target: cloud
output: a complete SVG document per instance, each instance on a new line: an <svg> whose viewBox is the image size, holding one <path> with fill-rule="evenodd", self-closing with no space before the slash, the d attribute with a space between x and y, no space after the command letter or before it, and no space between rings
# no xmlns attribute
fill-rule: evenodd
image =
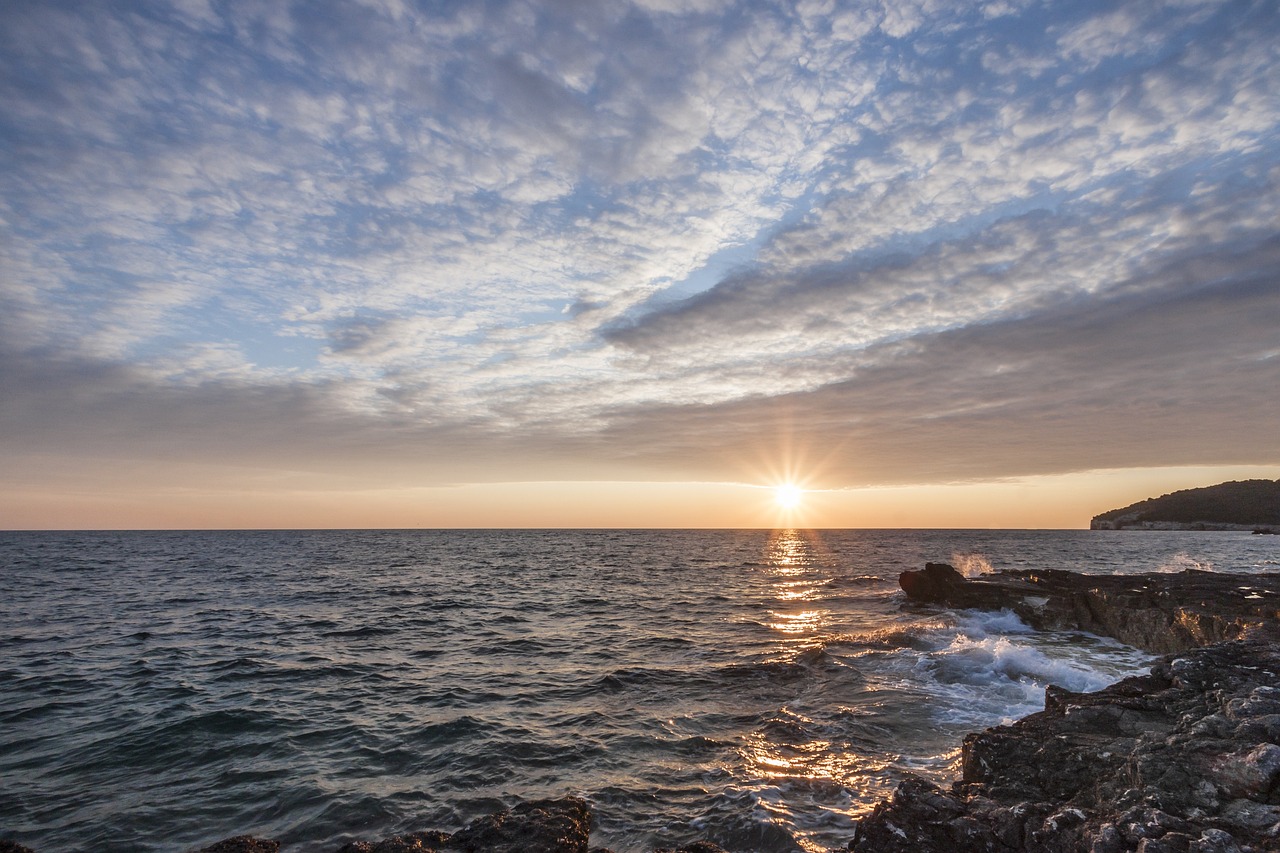
<svg viewBox="0 0 1280 853"><path fill-rule="evenodd" d="M1248 389L1273 363L1251 318L1272 316L1275 298L1256 278L1270 270L1280 185L1278 27L1270 4L1123 3L1045 8L1040 4L674 2L621 4L502 2L424 8L402 2L214 5L194 2L117 7L10 4L0 16L0 132L11 155L0 173L0 307L7 453L176 454L240 463L379 469L389 477L483 479L508 475L627 477L689 465L726 478L794 412L815 455L831 456L832 481L881 482L1097 468L1106 459L1219 461L1215 447L1192 448L1214 417L1239 426L1238 448L1268 453L1247 425L1274 411ZM1196 413L1148 430L1163 405L1159 386ZM1198 339L1187 324L1209 305L1215 334ZM1121 363L1168 374L1146 388ZM1174 334L1187 352L1164 352Z"/></svg>
<svg viewBox="0 0 1280 853"><path fill-rule="evenodd" d="M804 392L638 413L618 421L610 438L657 460L702 458L719 473L735 465L746 474L754 462L777 454L780 442L805 459L816 480L831 485L949 481L1035 474L1088 468L1247 462L1275 458L1272 428L1280 411L1276 398L1262 391L1276 367L1274 329L1280 315L1274 284L1280 271L1280 244L1273 240L1242 255L1231 252L1152 272L1161 285L1156 299L1142 283L1109 298L1062 303L1023 318L967 326L872 347L850 377Z"/></svg>

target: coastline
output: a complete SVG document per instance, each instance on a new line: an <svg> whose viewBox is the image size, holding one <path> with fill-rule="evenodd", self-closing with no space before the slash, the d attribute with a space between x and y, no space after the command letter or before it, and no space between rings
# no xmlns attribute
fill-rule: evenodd
<svg viewBox="0 0 1280 853"><path fill-rule="evenodd" d="M946 790L920 779L908 779L859 823L849 850L924 853L982 850L1113 853L1249 853L1280 848L1280 575L1221 575L1190 571L1178 575L1114 577L1016 571L968 581L946 564L929 564L922 572L905 572L899 582L912 600L960 606L1010 608L1038 627L1087 629L1158 651L1174 650L1143 676L1128 678L1095 693L1072 693L1052 686L1046 690L1045 711L964 738L961 777Z"/></svg>

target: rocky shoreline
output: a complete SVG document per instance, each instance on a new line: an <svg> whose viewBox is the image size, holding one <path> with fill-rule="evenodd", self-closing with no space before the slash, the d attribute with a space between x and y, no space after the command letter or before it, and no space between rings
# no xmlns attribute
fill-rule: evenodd
<svg viewBox="0 0 1280 853"><path fill-rule="evenodd" d="M1010 572L968 581L946 564L929 564L923 572L905 572L899 581L910 599L956 607L1008 608L1039 628L1089 630L1154 651L1173 651L1146 676L1129 678L1096 693L1078 694L1048 687L1045 710L1014 723L967 736L963 744L961 777L947 791L918 778L909 779L858 824L850 850L881 853L954 853L958 851L1089 851L1093 853L1245 853L1280 850L1280 603L1280 576L1185 572L1178 575L1089 576L1063 572Z"/></svg>
<svg viewBox="0 0 1280 853"><path fill-rule="evenodd" d="M1096 693L1073 693L1051 686L1046 690L1045 710L1013 723L966 736L963 744L961 778L946 789L912 776L858 823L848 849L862 853L963 853L981 851L1191 853L1256 853L1280 850L1280 575L1224 575L1193 571L1176 574L1093 576L1062 571L1006 572L967 580L949 565L930 563L921 571L903 572L899 582L911 603L961 608L1008 609L1039 630L1083 630L1166 655L1146 676L1129 678ZM584 799L568 797L524 803L473 822L458 832L427 831L370 842L350 842L334 853L612 853L589 844L591 808ZM280 842L239 835L204 848L199 853L279 853ZM654 853L725 853L714 844L699 842ZM0 841L0 853L34 853L13 841Z"/></svg>
<svg viewBox="0 0 1280 853"><path fill-rule="evenodd" d="M1230 574L1191 570L1181 572L1122 575L1087 575L1061 570L1007 571L968 580L948 564L928 563L924 570L903 572L899 582L910 601L955 607L993 610L1008 609L1037 630L1078 630L1109 637L1157 654L1182 652L1275 629L1280 622L1280 574Z"/></svg>

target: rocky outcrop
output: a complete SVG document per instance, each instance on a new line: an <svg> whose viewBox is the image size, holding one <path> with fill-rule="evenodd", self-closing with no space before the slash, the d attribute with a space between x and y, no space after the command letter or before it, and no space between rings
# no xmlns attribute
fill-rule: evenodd
<svg viewBox="0 0 1280 853"><path fill-rule="evenodd" d="M967 736L963 746L961 779L947 791L915 777L902 783L889 798L859 822L850 850L882 853L959 853L966 851L1201 853L1244 853L1280 850L1280 653L1274 643L1258 639L1220 644L1166 659L1147 676L1127 679L1095 694L1077 694L1051 687L1046 693L1046 709L1014 724Z"/></svg>
<svg viewBox="0 0 1280 853"><path fill-rule="evenodd" d="M1051 685L1046 691L1045 710L1015 723L967 736L963 742L961 778L947 790L917 778L908 779L859 823L850 850L883 853L961 853L965 851L1003 851L1119 853L1244 853L1280 850L1280 642L1280 575L1231 575L1192 571L1175 574L1091 576L1059 571L1017 571L966 579L947 564L927 564L923 571L903 573L899 582L909 599L955 607L1012 610L1035 628L1086 630L1157 652L1172 652L1146 676L1129 678L1097 693L1076 694Z"/></svg>
<svg viewBox="0 0 1280 853"><path fill-rule="evenodd" d="M1154 653L1172 653L1244 637L1252 631L1273 629L1280 617L1280 573L1239 575L1188 570L1183 572L1123 575L1087 575L1059 570L1009 571L967 579L948 564L930 563L923 570L903 572L899 583L910 600L962 608L1009 609L1034 628L1049 630L1081 630L1110 637Z"/></svg>

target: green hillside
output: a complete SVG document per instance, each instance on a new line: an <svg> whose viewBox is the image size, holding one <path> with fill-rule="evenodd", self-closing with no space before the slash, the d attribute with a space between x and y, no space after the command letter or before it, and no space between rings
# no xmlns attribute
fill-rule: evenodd
<svg viewBox="0 0 1280 853"><path fill-rule="evenodd" d="M1280 525L1280 480L1275 481L1258 479L1228 482L1212 486L1178 491L1103 513L1093 518L1091 527L1095 529L1117 529L1127 527L1147 527L1156 525L1215 526L1239 527Z"/></svg>

